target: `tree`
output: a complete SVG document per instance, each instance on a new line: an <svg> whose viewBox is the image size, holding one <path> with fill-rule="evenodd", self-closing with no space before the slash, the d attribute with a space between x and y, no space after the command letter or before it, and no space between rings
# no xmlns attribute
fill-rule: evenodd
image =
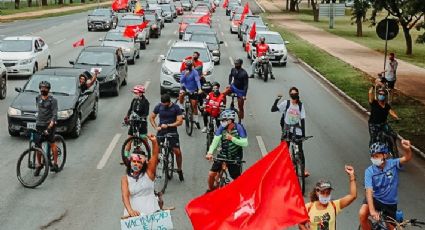
<svg viewBox="0 0 425 230"><path fill-rule="evenodd" d="M377 13L383 10L387 11L389 15L391 15L397 18L402 28L405 40L406 46L406 54L410 56L413 52L412 36L411 38L410 30L418 23L425 12L425 4L423 4L423 0L372 0L372 5L374 9L372 15L371 19L374 25L376 23L376 19Z"/></svg>
<svg viewBox="0 0 425 230"><path fill-rule="evenodd" d="M354 3L352 12L352 16L351 20L354 20L355 24L356 22L357 28L356 34L358 37L362 37L362 23L366 17L366 14L370 6L369 2L365 0L354 0Z"/></svg>
<svg viewBox="0 0 425 230"><path fill-rule="evenodd" d="M314 21L317 22L319 21L319 4L318 0L311 0L311 4L313 13Z"/></svg>
<svg viewBox="0 0 425 230"><path fill-rule="evenodd" d="M425 31L423 34L419 35L416 41L416 42L421 44L425 44ZM424 16L424 20L416 25L416 28L419 32L422 28L423 29L425 30L425 13Z"/></svg>
<svg viewBox="0 0 425 230"><path fill-rule="evenodd" d="M20 5L20 0L15 0L15 9L19 9Z"/></svg>

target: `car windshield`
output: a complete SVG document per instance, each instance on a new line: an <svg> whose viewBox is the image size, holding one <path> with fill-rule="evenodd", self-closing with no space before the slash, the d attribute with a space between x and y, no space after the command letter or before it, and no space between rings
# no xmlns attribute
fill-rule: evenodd
<svg viewBox="0 0 425 230"><path fill-rule="evenodd" d="M104 39L104 41L119 41L128 42L132 42L133 40L132 38L124 37L122 33L108 32L110 33L107 33Z"/></svg>
<svg viewBox="0 0 425 230"><path fill-rule="evenodd" d="M155 22L156 20L156 19L155 15L151 14L147 14L149 15L145 15L145 18L146 20Z"/></svg>
<svg viewBox="0 0 425 230"><path fill-rule="evenodd" d="M260 36L264 36L265 38L265 42L269 44L283 44L284 42L284 41L280 35L274 34L260 34L258 35L256 40L260 40L259 39Z"/></svg>
<svg viewBox="0 0 425 230"><path fill-rule="evenodd" d="M110 66L114 65L115 61L114 58L114 54L110 52L99 52L85 51L81 53L76 62L78 64L88 65L105 66Z"/></svg>
<svg viewBox="0 0 425 230"><path fill-rule="evenodd" d="M233 20L241 20L242 14L235 14Z"/></svg>
<svg viewBox="0 0 425 230"><path fill-rule="evenodd" d="M62 76L54 75L35 75L37 74L33 75L25 86L24 91L29 92L39 92L39 83L42 81L48 81L51 85L50 93L55 94L74 95L76 94L77 84L77 77Z"/></svg>
<svg viewBox="0 0 425 230"><path fill-rule="evenodd" d="M208 26L200 25L190 25L186 28L186 32L188 33L192 33L194 31L209 31L212 29Z"/></svg>
<svg viewBox="0 0 425 230"><path fill-rule="evenodd" d="M32 51L32 41L30 40L4 40L0 42L0 51L3 52L28 52Z"/></svg>
<svg viewBox="0 0 425 230"><path fill-rule="evenodd" d="M187 57L193 55L194 52L197 51L200 53L200 60L204 62L210 62L209 53L208 49L202 48L182 47L172 47L169 53L168 52L167 60L169 61L176 62L180 62Z"/></svg>
<svg viewBox="0 0 425 230"><path fill-rule="evenodd" d="M187 24L191 23L194 23L198 21L199 17L183 17L182 22L185 23L189 23Z"/></svg>
<svg viewBox="0 0 425 230"><path fill-rule="evenodd" d="M110 14L111 14L109 10L95 10L89 15L94 16L110 16Z"/></svg>
<svg viewBox="0 0 425 230"><path fill-rule="evenodd" d="M248 25L253 24L255 22L258 26L259 24L263 25L264 24L261 18L251 17L249 17L245 19L243 24Z"/></svg>
<svg viewBox="0 0 425 230"><path fill-rule="evenodd" d="M161 5L161 9L165 12L171 12L171 6L169 5Z"/></svg>
<svg viewBox="0 0 425 230"><path fill-rule="evenodd" d="M130 25L138 25L142 23L143 23L143 19L121 19L120 21L119 19L118 26L120 27L124 27Z"/></svg>
<svg viewBox="0 0 425 230"><path fill-rule="evenodd" d="M214 34L193 34L190 39L190 41L207 42L205 43L212 44L218 44L217 39Z"/></svg>

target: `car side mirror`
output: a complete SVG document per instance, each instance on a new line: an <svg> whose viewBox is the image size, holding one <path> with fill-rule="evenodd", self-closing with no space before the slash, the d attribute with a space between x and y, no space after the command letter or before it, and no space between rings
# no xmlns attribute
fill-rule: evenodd
<svg viewBox="0 0 425 230"><path fill-rule="evenodd" d="M99 38L99 41L103 42L101 41L105 40L103 38Z"/></svg>
<svg viewBox="0 0 425 230"><path fill-rule="evenodd" d="M160 55L160 59L163 60L165 60L165 55Z"/></svg>
<svg viewBox="0 0 425 230"><path fill-rule="evenodd" d="M19 93L22 92L22 88L20 87L15 87L15 91Z"/></svg>
<svg viewBox="0 0 425 230"><path fill-rule="evenodd" d="M75 65L75 61L73 60L69 60L69 64L74 65Z"/></svg>
<svg viewBox="0 0 425 230"><path fill-rule="evenodd" d="M42 48L37 48L36 47L35 52L41 52L42 50Z"/></svg>
<svg viewBox="0 0 425 230"><path fill-rule="evenodd" d="M221 41L218 43L222 44L225 42Z"/></svg>
<svg viewBox="0 0 425 230"><path fill-rule="evenodd" d="M285 44L290 44L290 42L288 41L284 41Z"/></svg>

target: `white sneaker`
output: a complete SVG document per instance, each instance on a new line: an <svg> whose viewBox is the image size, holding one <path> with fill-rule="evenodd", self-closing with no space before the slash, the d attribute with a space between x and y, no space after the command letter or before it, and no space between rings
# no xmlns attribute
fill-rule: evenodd
<svg viewBox="0 0 425 230"><path fill-rule="evenodd" d="M204 127L201 131L203 132L201 133L206 133L207 129L207 127Z"/></svg>

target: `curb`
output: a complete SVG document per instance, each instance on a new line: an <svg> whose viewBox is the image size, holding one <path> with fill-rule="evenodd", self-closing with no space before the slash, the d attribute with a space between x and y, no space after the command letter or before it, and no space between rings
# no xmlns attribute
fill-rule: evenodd
<svg viewBox="0 0 425 230"><path fill-rule="evenodd" d="M300 64L322 80L324 82L334 90L344 99L350 103L355 108L365 115L369 116L370 112L362 106L356 101L336 86L322 75L319 72L299 58L291 54L292 57L297 60ZM416 147L412 145L411 147L415 153L423 159L425 159L425 153ZM404 139L403 137L398 134L397 138L400 140Z"/></svg>

